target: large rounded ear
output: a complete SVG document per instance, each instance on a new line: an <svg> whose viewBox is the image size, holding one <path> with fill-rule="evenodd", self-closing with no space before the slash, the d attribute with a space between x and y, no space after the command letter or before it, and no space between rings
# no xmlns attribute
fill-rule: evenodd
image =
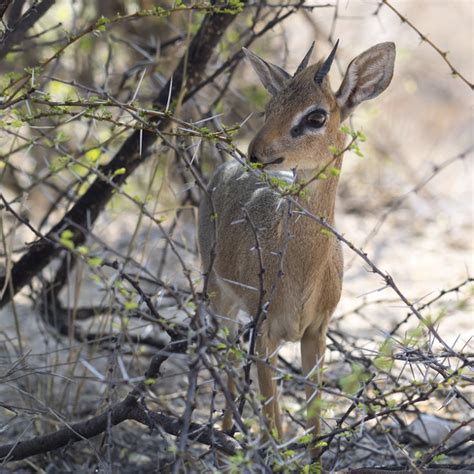
<svg viewBox="0 0 474 474"><path fill-rule="evenodd" d="M348 117L351 112L362 102L375 97L385 90L390 83L393 75L395 55L395 44L391 42L386 42L375 45L352 60L347 70L342 83L336 95L336 99L341 111L341 121Z"/></svg>
<svg viewBox="0 0 474 474"><path fill-rule="evenodd" d="M246 48L242 48L247 58L250 62L253 68L257 74L264 87L273 95L283 88L285 84L291 77L288 73L278 66L268 63Z"/></svg>

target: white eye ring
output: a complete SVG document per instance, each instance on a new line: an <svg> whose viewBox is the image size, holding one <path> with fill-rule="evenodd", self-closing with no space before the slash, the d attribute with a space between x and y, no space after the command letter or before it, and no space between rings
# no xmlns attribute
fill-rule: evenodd
<svg viewBox="0 0 474 474"><path fill-rule="evenodd" d="M313 104L305 110L295 116L292 122L292 125L290 129L290 133L293 138L303 135L307 131L310 133L320 133L320 129L326 124L330 113L320 106L316 108ZM320 112L326 114L326 118L325 122L322 126L318 128L316 127L306 126L307 124L305 122L306 117L315 112Z"/></svg>

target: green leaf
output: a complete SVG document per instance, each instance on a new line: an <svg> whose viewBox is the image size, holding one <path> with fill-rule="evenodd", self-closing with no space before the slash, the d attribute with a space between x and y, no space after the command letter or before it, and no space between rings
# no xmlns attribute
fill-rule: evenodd
<svg viewBox="0 0 474 474"><path fill-rule="evenodd" d="M374 359L374 366L380 370L387 372L389 372L393 365L393 361L391 357L383 356L379 356Z"/></svg>
<svg viewBox="0 0 474 474"><path fill-rule="evenodd" d="M66 248L72 250L76 247L73 241L74 233L69 229L65 229L60 235L59 242Z"/></svg>
<svg viewBox="0 0 474 474"><path fill-rule="evenodd" d="M88 246L82 245L78 247L77 250L81 255L87 255L89 252Z"/></svg>
<svg viewBox="0 0 474 474"><path fill-rule="evenodd" d="M106 30L106 26L110 21L109 19L103 16L101 16L98 20L96 24L96 30L99 31L104 31Z"/></svg>
<svg viewBox="0 0 474 474"><path fill-rule="evenodd" d="M339 379L339 384L344 392L350 394L354 394L359 391L363 383L367 380L370 375L366 372L364 367L361 365L353 362L352 367L352 372L349 374L344 376Z"/></svg>
<svg viewBox="0 0 474 474"><path fill-rule="evenodd" d="M298 441L302 444L306 444L310 443L313 439L313 435L309 433L306 434L301 436Z"/></svg>
<svg viewBox="0 0 474 474"><path fill-rule="evenodd" d="M100 148L93 148L86 153L86 158L89 162L94 163L99 159L101 155L101 151Z"/></svg>
<svg viewBox="0 0 474 474"><path fill-rule="evenodd" d="M74 237L74 233L69 229L67 229L63 231L60 236L61 239L69 240L73 238Z"/></svg>
<svg viewBox="0 0 474 474"><path fill-rule="evenodd" d="M92 267L99 267L102 263L103 261L101 257L95 256L97 257L92 257L87 260L88 265Z"/></svg>
<svg viewBox="0 0 474 474"><path fill-rule="evenodd" d="M62 240L61 238L60 242L63 246L71 250L73 250L75 246L74 242L69 240Z"/></svg>
<svg viewBox="0 0 474 474"><path fill-rule="evenodd" d="M125 174L127 170L125 169L127 168L119 168L114 171L113 176L121 175Z"/></svg>
<svg viewBox="0 0 474 474"><path fill-rule="evenodd" d="M126 310L130 310L137 309L139 306L137 302L132 301L128 301L126 302L125 302L124 306Z"/></svg>

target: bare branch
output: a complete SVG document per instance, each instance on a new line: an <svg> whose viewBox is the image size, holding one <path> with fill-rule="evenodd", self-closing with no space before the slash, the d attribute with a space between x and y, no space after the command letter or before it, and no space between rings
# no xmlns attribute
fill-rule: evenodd
<svg viewBox="0 0 474 474"><path fill-rule="evenodd" d="M5 35L0 42L0 59L3 59L13 46L23 40L25 34L41 17L45 15L55 2L55 0L44 0L40 3L34 3L30 8L15 25L13 25L12 29L7 31ZM3 2L0 6L0 17L2 17L6 9L2 10L4 4L8 4L11 2Z"/></svg>

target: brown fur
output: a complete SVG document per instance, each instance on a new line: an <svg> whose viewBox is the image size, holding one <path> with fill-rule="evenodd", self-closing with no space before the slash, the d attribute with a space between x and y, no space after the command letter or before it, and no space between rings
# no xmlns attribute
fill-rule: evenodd
<svg viewBox="0 0 474 474"><path fill-rule="evenodd" d="M319 385L324 355L327 326L341 295L343 268L342 250L336 238L322 233L322 227L315 221L292 211L290 203L237 163L226 163L217 169L209 185L209 195L203 199L200 207L199 240L204 272L208 272L214 242L216 255L209 276L209 295L214 311L223 317L224 324L231 326L239 308L255 316L259 310L261 266L256 246L260 248L264 271L263 278L264 302L269 301L268 312L260 326L257 337L257 352L260 358L274 364L275 351L282 341L301 341L303 374L312 373L311 381ZM372 86L379 69L375 68L371 56L384 54L388 58L377 68L384 68L380 88L388 85L386 78L393 70L394 46L388 43L376 46L358 57L357 70L348 69L344 88L334 95L326 77L320 86L313 79L321 63L309 67L282 85L282 73L279 69L272 77L272 67L251 53L258 73L268 90L277 91L267 106L265 122L249 146L249 156L255 156L263 165L283 157L283 163L267 165L264 170L273 171L296 169L297 181L308 181L334 158L328 147L344 148L345 135L340 131L341 109L345 115L348 109L339 97L365 97L365 83L359 80L365 71L364 64L371 64L367 83ZM308 186L306 195L297 200L312 214L323 217L333 226L338 176L332 176L324 180L316 180ZM260 391L266 400L264 412L281 437L282 431L273 371L264 362L257 363ZM293 137L289 131L302 113L316 107L326 110L329 116L324 127ZM317 407L307 424L316 437L320 431L320 418ZM309 405L319 397L319 392L308 384L306 392ZM232 412L227 408L224 419L224 430L232 426ZM340 155L331 165L340 168L343 159ZM317 457L319 452L314 448L311 453ZM257 229L257 240L252 229Z"/></svg>

